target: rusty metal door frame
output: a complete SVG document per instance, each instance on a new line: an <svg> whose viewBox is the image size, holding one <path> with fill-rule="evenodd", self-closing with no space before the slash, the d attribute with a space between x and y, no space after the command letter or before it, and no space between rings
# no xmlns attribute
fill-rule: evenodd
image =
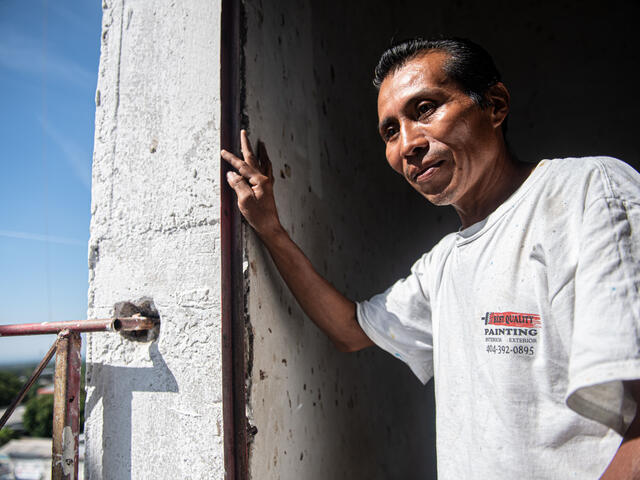
<svg viewBox="0 0 640 480"><path fill-rule="evenodd" d="M220 184L221 194L221 262L222 341L223 424L225 475L226 480L248 480L247 422L245 412L246 393L245 389L244 340L244 310L242 260L243 256L241 219L236 205L234 193L226 182L227 164L221 160ZM242 126L243 82L242 74L243 70L243 19L242 4L240 0L223 0L221 24L221 71L221 148L235 152L239 151L239 133Z"/></svg>

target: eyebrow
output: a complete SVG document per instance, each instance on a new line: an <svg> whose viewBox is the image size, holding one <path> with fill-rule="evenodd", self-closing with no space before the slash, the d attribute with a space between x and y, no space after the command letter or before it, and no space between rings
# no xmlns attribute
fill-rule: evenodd
<svg viewBox="0 0 640 480"><path fill-rule="evenodd" d="M377 126L377 129L379 133L383 133L385 129L394 122L394 121L393 117L387 117L381 121Z"/></svg>

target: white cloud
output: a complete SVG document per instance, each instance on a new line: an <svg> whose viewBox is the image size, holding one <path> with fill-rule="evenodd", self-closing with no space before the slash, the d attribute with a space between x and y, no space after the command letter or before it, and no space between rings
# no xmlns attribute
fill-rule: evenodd
<svg viewBox="0 0 640 480"><path fill-rule="evenodd" d="M89 24L83 16L73 11L64 5L62 2L54 1L47 5L50 11L62 19L67 26L72 27L77 30L78 29L94 33L93 25ZM82 5L74 5L78 8L82 8Z"/></svg>
<svg viewBox="0 0 640 480"><path fill-rule="evenodd" d="M69 245L82 246L86 247L88 242L70 238L55 236L16 231L0 230L0 237L4 237L37 241Z"/></svg>
<svg viewBox="0 0 640 480"><path fill-rule="evenodd" d="M85 151L73 140L69 138L57 129L45 119L38 117L44 131L47 135L60 149L64 154L64 158L70 166L72 171L76 177L82 184L85 188L90 189L91 185L91 155Z"/></svg>
<svg viewBox="0 0 640 480"><path fill-rule="evenodd" d="M35 75L44 75L49 78L66 82L88 89L95 89L97 82L97 73L89 70L74 61L49 50L46 44L39 42L34 38L16 31L11 27L3 23L0 27L0 65L10 70Z"/></svg>

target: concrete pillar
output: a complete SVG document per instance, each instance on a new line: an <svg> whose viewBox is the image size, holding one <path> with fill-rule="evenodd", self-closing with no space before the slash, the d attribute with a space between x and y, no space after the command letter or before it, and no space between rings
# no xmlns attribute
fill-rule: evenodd
<svg viewBox="0 0 640 480"><path fill-rule="evenodd" d="M96 100L96 125L93 176L90 252L89 318L111 316L115 303L146 296L152 299L163 321L155 342L130 341L113 334L90 335L87 349L86 472L88 479L223 479L220 330L219 239L219 135L220 3L201 0L157 1L104 0L100 70Z"/></svg>

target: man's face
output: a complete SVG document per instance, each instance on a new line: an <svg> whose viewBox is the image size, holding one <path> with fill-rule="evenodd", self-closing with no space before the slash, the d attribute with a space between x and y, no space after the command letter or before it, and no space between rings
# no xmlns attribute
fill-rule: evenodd
<svg viewBox="0 0 640 480"><path fill-rule="evenodd" d="M386 145L386 157L391 167L406 178L413 188L434 204L460 206L481 196L490 183L489 177L499 149L500 126L491 115L492 108L482 109L452 81L444 74L443 65L449 55L441 52L429 52L406 63L402 68L385 79L380 88L378 98L379 131Z"/></svg>

